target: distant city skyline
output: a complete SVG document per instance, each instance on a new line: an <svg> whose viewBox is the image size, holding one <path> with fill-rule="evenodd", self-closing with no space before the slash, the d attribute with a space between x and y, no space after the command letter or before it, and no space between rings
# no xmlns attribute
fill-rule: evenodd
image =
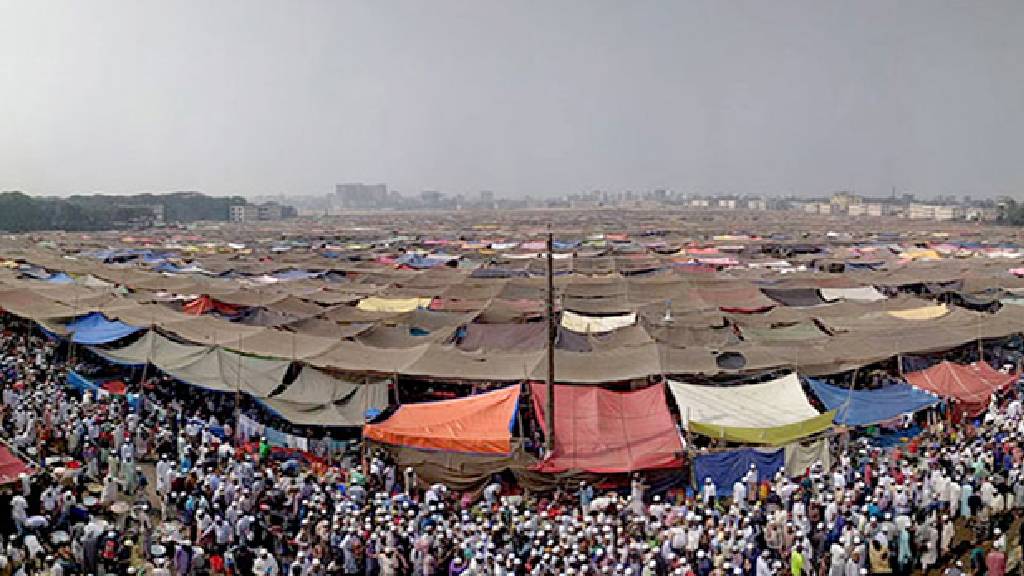
<svg viewBox="0 0 1024 576"><path fill-rule="evenodd" d="M327 195L341 182L382 182L410 197L429 191L469 195L488 189L497 198L550 198L599 190L644 192L661 188L685 193L820 196L844 189L879 198L894 188L925 198L1023 196L1024 79L1018 64L1024 49L1024 3L1014 0L968 3L946 0L832 2L785 0L774 2L567 0L563 2L368 0L310 1L239 0L170 2L10 0L0 21L0 188L36 195L111 194L196 190L216 196Z"/></svg>

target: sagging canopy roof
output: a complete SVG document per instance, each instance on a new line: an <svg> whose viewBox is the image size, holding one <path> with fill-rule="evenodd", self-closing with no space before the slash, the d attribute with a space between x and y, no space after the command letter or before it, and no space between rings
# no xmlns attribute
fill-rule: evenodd
<svg viewBox="0 0 1024 576"><path fill-rule="evenodd" d="M464 351L486 350L523 352L528 351L536 351L545 349L548 339L548 327L546 323L534 322L532 323L502 324L481 324L473 323L466 325L465 333L459 340L457 346ZM559 327L556 338L556 348L581 352L590 351L592 348L586 336L563 328Z"/></svg>
<svg viewBox="0 0 1024 576"><path fill-rule="evenodd" d="M372 410L381 411L388 407L388 382L384 381L362 384L337 379L320 371L307 366L303 368L296 379L281 392L260 401L290 422L299 425L340 426L362 426L365 422L367 413Z"/></svg>
<svg viewBox="0 0 1024 576"><path fill-rule="evenodd" d="M555 385L555 444L553 450L538 466L538 470L545 472L582 471L598 473L618 473L678 466L681 462L682 448L678 433L665 401L664 385L660 383L641 390L629 392L616 392L594 387ZM534 408L543 429L547 433L545 413L547 393L546 384L533 383L530 390Z"/></svg>
<svg viewBox="0 0 1024 576"><path fill-rule="evenodd" d="M366 409L382 409L387 406L387 383L377 383L363 385L341 380L308 366L304 366L294 381L281 391L290 362L247 356L217 347L200 346L180 343L151 330L133 343L115 349L88 347L91 351L114 363L128 365L152 364L164 372L186 383L209 389L227 392L239 390L259 399L294 424L334 426L353 426L363 424Z"/></svg>
<svg viewBox="0 0 1024 576"><path fill-rule="evenodd" d="M959 403L958 410L962 410L971 416L976 416L986 409L993 393L1007 386L1015 380L1016 376L1012 374L1005 374L993 368L985 362L974 363L967 365L944 361L927 369L907 374L906 379L911 385L922 390L927 390L941 397L954 399Z"/></svg>
<svg viewBox="0 0 1024 576"><path fill-rule="evenodd" d="M836 410L835 423L852 426L863 426L885 421L907 413L913 413L937 404L940 400L936 395L915 388L904 382L889 385L874 389L852 389L835 386L819 380L807 379L808 383L814 394L828 410Z"/></svg>
<svg viewBox="0 0 1024 576"><path fill-rule="evenodd" d="M363 432L364 438L387 444L421 449L480 454L509 454L512 450L511 429L519 398L520 386L512 386L490 392L458 399L427 403L402 405L388 418L382 422L365 425Z"/></svg>
<svg viewBox="0 0 1024 576"><path fill-rule="evenodd" d="M813 288L770 288L766 287L761 289L766 296L779 303L785 306L796 307L809 307L821 305L825 303L817 289Z"/></svg>

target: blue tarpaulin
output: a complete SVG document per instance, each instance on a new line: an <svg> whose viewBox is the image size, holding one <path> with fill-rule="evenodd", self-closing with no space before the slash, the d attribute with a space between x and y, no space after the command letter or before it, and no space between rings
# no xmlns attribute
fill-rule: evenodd
<svg viewBox="0 0 1024 576"><path fill-rule="evenodd" d="M69 284L74 282L73 278L67 274L63 272L58 273L54 274L47 279L46 282L58 284Z"/></svg>
<svg viewBox="0 0 1024 576"><path fill-rule="evenodd" d="M81 392L91 391L95 394L101 394L102 387L74 371L69 371L67 377L67 384ZM139 411L140 405L140 396L137 394L126 394L125 397L129 407Z"/></svg>
<svg viewBox="0 0 1024 576"><path fill-rule="evenodd" d="M406 265L410 267L419 269L424 268L430 268L443 266L455 257L444 254L433 254L425 256L414 254L403 254L396 259L396 263L402 265Z"/></svg>
<svg viewBox="0 0 1024 576"><path fill-rule="evenodd" d="M728 496L732 494L733 484L746 475L750 468L751 463L756 464L759 483L765 480L771 480L777 472L784 467L785 459L784 450L780 448L772 450L754 449L748 448L701 455L695 457L693 462L694 472L694 478L698 491L707 477L711 479L719 496Z"/></svg>
<svg viewBox="0 0 1024 576"><path fill-rule="evenodd" d="M75 343L91 345L107 343L120 339L141 330L141 328L125 324L119 321L109 321L101 313L95 312L69 323L66 327Z"/></svg>
<svg viewBox="0 0 1024 576"><path fill-rule="evenodd" d="M891 419L906 413L911 413L937 404L941 400L932 394L916 389L904 382L885 386L877 389L864 389L858 390L834 386L814 379L807 379L811 389L827 410L837 410L835 423L856 426L868 425Z"/></svg>

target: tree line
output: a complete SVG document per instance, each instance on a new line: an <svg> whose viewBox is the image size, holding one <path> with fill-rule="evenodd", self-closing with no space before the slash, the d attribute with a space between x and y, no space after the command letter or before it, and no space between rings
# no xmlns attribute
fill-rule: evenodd
<svg viewBox="0 0 1024 576"><path fill-rule="evenodd" d="M104 195L76 195L65 198L53 197L33 197L19 191L0 193L0 230L11 232L23 232L45 230L90 231L127 228L151 225L157 221L156 215L162 206L163 221L169 223L188 223L202 220L217 221L229 220L230 206L247 203L243 197L213 197L194 192L179 192L164 194L143 194L118 196Z"/></svg>

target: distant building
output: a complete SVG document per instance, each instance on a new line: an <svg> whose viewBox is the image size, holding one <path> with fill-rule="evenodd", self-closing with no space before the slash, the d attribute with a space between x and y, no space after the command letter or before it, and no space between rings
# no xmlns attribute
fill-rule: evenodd
<svg viewBox="0 0 1024 576"><path fill-rule="evenodd" d="M831 211L840 213L848 211L852 205L861 203L861 198L849 192L844 191L833 194L829 200L831 207Z"/></svg>
<svg viewBox="0 0 1024 576"><path fill-rule="evenodd" d="M961 220L964 216L964 211L962 207L957 205L943 205L934 207L934 219L938 221Z"/></svg>
<svg viewBox="0 0 1024 576"><path fill-rule="evenodd" d="M342 208L356 210L370 209L384 207L388 204L389 196L386 184L345 183L347 184L337 184L335 188L335 196Z"/></svg>
<svg viewBox="0 0 1024 576"><path fill-rule="evenodd" d="M273 221L296 217L298 212L294 207L271 201L256 205L257 204L231 205L229 214L230 216L230 221L241 223L257 221Z"/></svg>
<svg viewBox="0 0 1024 576"><path fill-rule="evenodd" d="M935 206L927 204L912 203L914 204L910 204L906 212L906 217L909 219L926 219L930 220L935 218Z"/></svg>
<svg viewBox="0 0 1024 576"><path fill-rule="evenodd" d="M234 205L230 206L229 218L231 222L242 223L256 221L259 219L259 209L256 205L245 204L243 205Z"/></svg>
<svg viewBox="0 0 1024 576"><path fill-rule="evenodd" d="M430 190L426 190L421 192L420 197L424 205L428 206L436 206L440 204L443 196L441 192L437 191Z"/></svg>

